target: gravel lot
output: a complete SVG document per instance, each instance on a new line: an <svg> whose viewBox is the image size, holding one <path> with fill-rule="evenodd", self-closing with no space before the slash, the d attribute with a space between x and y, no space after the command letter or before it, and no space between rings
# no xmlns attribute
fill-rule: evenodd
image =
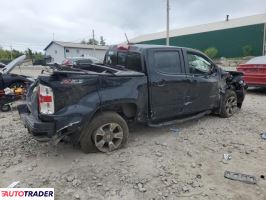
<svg viewBox="0 0 266 200"><path fill-rule="evenodd" d="M19 187L54 187L58 199L178 199L248 199L266 199L266 180L261 179L260 175L265 175L266 142L260 138L260 133L266 130L265 118L266 116L265 91L250 91L247 97L242 110L230 119L223 119L216 116L207 116L198 121L191 122L180 125L155 129L135 125L131 125L131 134L128 146L111 154L84 154L69 144L61 143L56 146L49 143L38 143L28 133L21 123L16 110L8 113L0 113L0 124L1 128L0 141L0 172L1 176L0 187L6 187L14 181L20 181ZM258 178L258 185L251 185L226 179L222 176L225 170L229 170L254 175ZM232 161L223 161L223 153L232 153ZM172 132L169 128L180 128L178 133Z"/></svg>
<svg viewBox="0 0 266 200"><path fill-rule="evenodd" d="M231 118L225 119L214 116L207 116L199 120L178 125L161 128L150 128L139 125L130 125L130 137L127 147L109 154L96 153L92 154L84 154L78 148L63 142L55 146L50 143L41 143L34 140L23 126L16 110L6 113L0 113L0 187L6 187L14 181L21 181L17 187L55 187L56 199L124 199L203 199L262 200L266 200L266 180L261 179L261 175L266 176L266 141L260 137L260 133L266 132L266 125L265 121L266 115L266 90L250 90L245 99L242 110ZM258 181L257 185L252 185L223 178L225 170L255 175ZM223 160L223 153L228 153L232 154L232 159L227 161ZM177 132L171 131L170 128L179 128Z"/></svg>

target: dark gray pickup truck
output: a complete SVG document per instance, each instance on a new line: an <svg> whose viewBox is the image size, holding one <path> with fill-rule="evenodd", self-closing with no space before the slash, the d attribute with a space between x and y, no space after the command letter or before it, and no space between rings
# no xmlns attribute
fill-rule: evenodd
<svg viewBox="0 0 266 200"><path fill-rule="evenodd" d="M37 138L48 138L58 141L66 137L71 138L73 142L78 142L84 152L92 152L96 151L109 152L121 147L126 143L129 133L127 121L135 121L156 127L194 119L213 112L223 117L231 117L237 109L241 107L244 99L246 87L245 83L242 79L242 74L237 72L226 72L214 64L207 56L196 50L176 47L151 45L126 45L122 46L113 46L107 51L103 65L91 64L86 69L79 69L59 67L50 74L46 75L41 75L29 89L26 103L17 107L26 128Z"/></svg>

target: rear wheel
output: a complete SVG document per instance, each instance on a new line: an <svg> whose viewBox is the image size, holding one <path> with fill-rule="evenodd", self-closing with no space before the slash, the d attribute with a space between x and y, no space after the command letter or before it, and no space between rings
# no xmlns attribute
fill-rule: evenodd
<svg viewBox="0 0 266 200"><path fill-rule="evenodd" d="M129 132L127 124L125 120L121 116L116 113L112 112L105 112L97 115L94 118L86 127L81 134L80 140L80 144L82 151L86 153L99 151L104 152L111 152L122 147L127 141Z"/></svg>
<svg viewBox="0 0 266 200"><path fill-rule="evenodd" d="M237 96L235 92L231 90L227 90L223 99L223 103L222 101L220 116L226 118L230 117L236 112L238 108L237 103Z"/></svg>

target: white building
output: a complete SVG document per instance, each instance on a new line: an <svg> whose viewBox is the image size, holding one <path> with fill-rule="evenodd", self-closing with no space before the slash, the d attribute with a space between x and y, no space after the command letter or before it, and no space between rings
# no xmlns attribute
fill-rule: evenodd
<svg viewBox="0 0 266 200"><path fill-rule="evenodd" d="M65 42L57 41L51 41L44 50L45 52L45 57L50 58L50 62L52 63L56 63L61 64L63 60L67 58L78 57L89 57L87 56L99 58L98 59L103 61L107 48L108 50L108 46L90 45L78 43ZM94 49L95 46L95 51Z"/></svg>

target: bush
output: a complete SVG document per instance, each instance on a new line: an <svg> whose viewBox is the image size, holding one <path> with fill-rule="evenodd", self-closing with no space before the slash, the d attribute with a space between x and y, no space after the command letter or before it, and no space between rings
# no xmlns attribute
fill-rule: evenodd
<svg viewBox="0 0 266 200"><path fill-rule="evenodd" d="M208 48L203 52L207 55L207 56L211 58L215 58L217 56L218 52L218 50L216 48L212 47Z"/></svg>
<svg viewBox="0 0 266 200"><path fill-rule="evenodd" d="M243 56L251 56L252 54L252 47L250 45L246 45L242 48L243 52Z"/></svg>

